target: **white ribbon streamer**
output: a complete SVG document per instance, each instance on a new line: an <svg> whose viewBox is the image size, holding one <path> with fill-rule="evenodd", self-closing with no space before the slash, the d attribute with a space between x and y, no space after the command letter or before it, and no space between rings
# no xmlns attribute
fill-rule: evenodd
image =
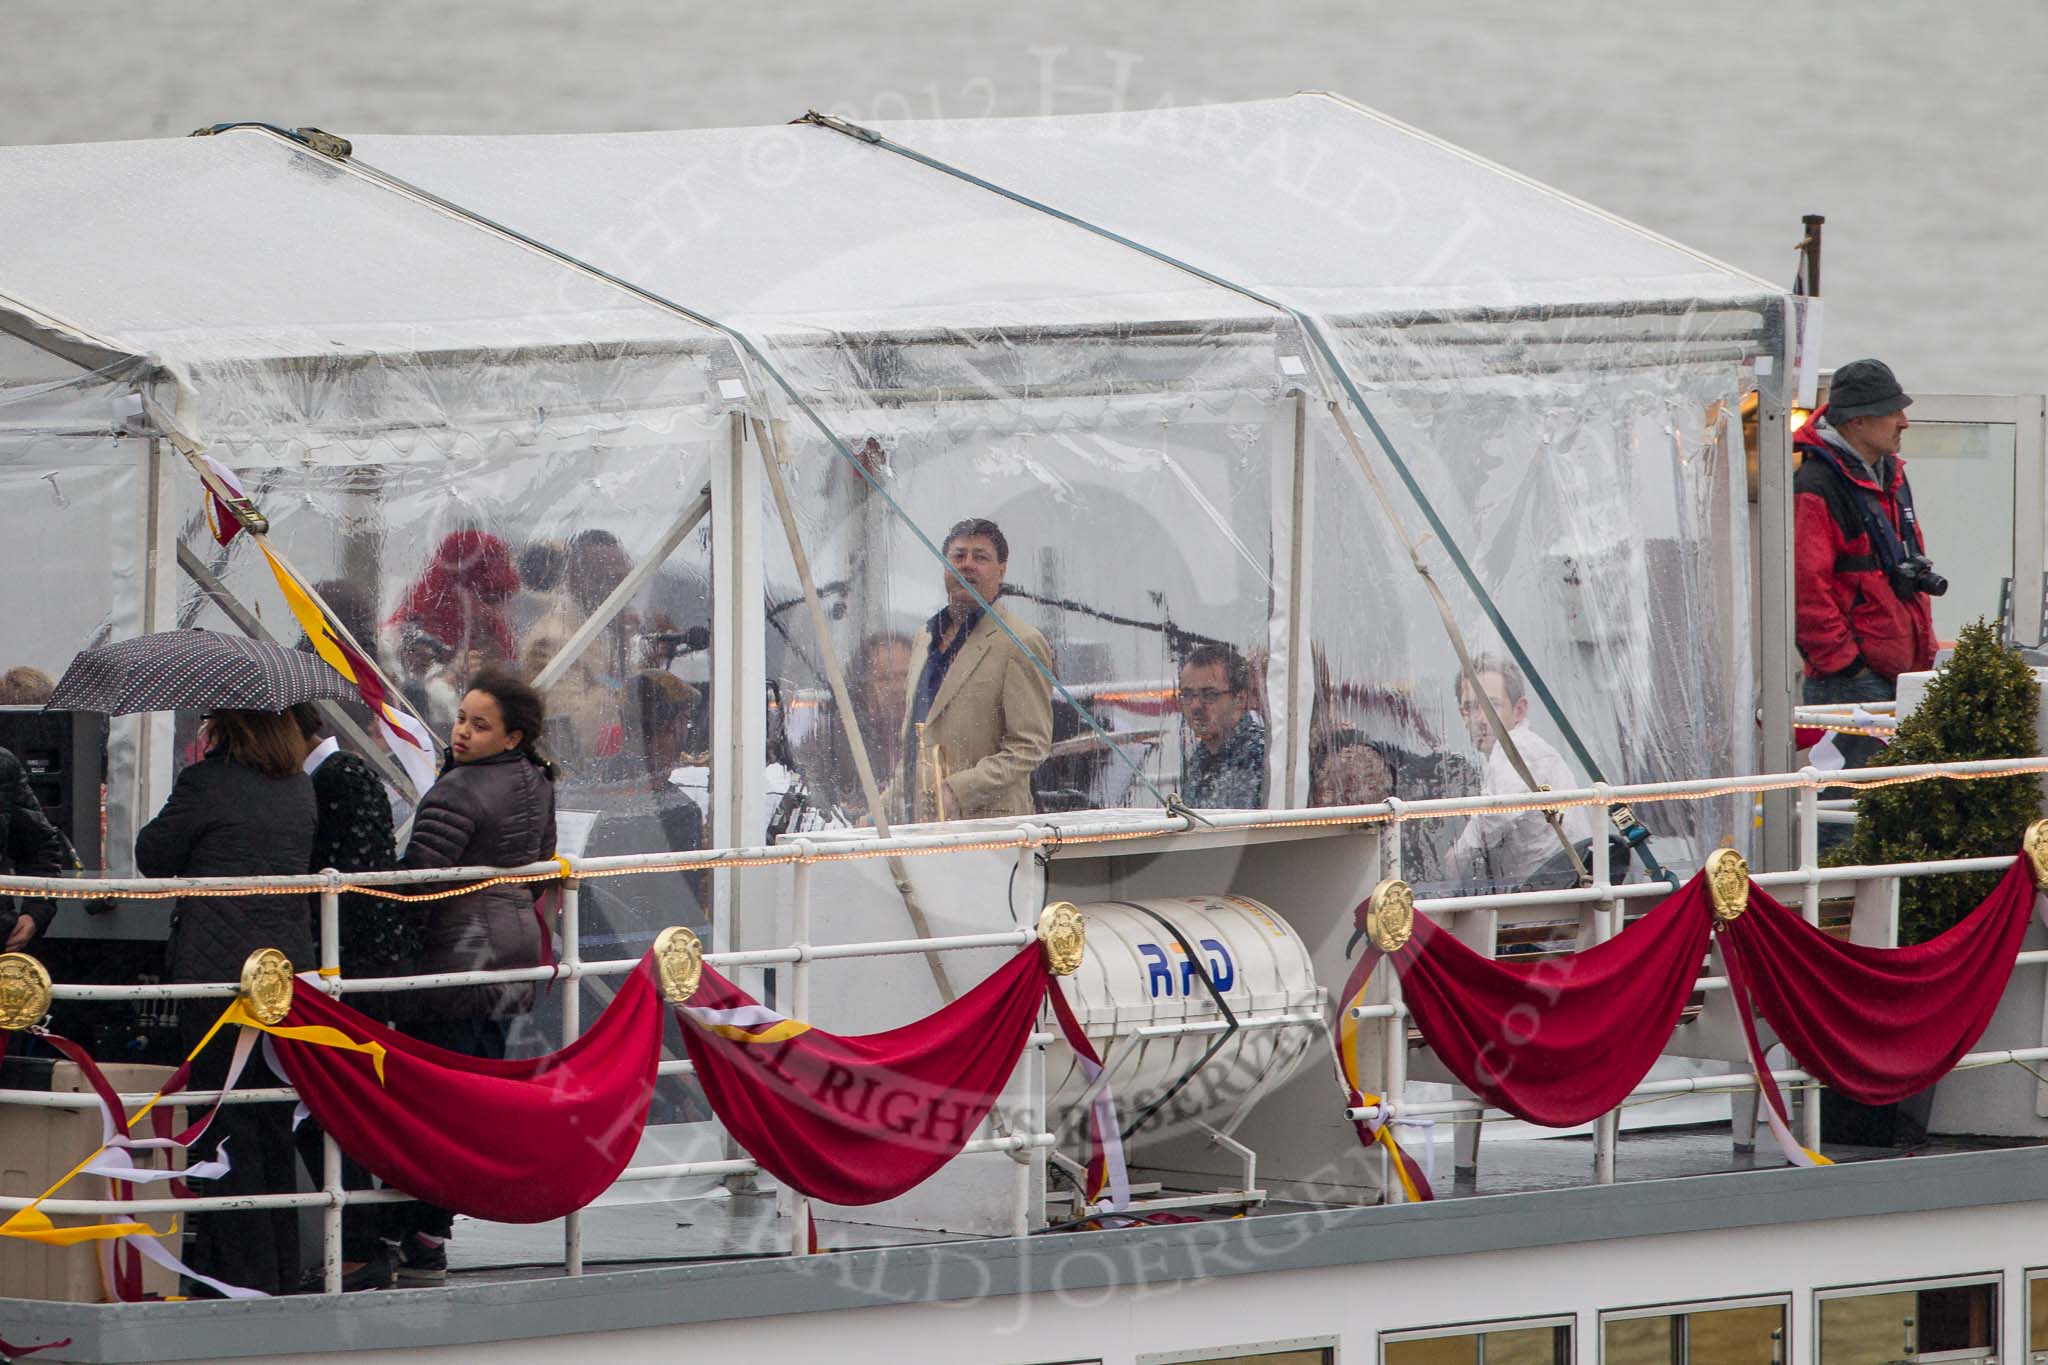
<svg viewBox="0 0 2048 1365"><path fill-rule="evenodd" d="M103 1145L115 1149L144 1150L183 1149L198 1141L210 1127L219 1112L220 1101L209 1112L205 1126L182 1142L175 1137L157 1138L141 1138L124 1131L127 1121L125 1117L115 1115L102 1099L101 1106L104 1132ZM232 1091L238 1082L252 1053L258 1035L252 1030L242 1029L221 1088L222 1099Z"/></svg>
<svg viewBox="0 0 2048 1365"><path fill-rule="evenodd" d="M244 1287L231 1285L194 1271L151 1237L133 1235L118 1240L133 1246L141 1255L176 1274L213 1289L228 1299L249 1299L271 1297L265 1292Z"/></svg>
<svg viewBox="0 0 2048 1365"><path fill-rule="evenodd" d="M233 1170L225 1137L218 1145L215 1160L193 1164L184 1169L137 1168L131 1152L187 1148L208 1130L226 1096L236 1088L260 1035L254 1029L240 1028L231 1062L220 1088L222 1095L208 1115L204 1127L182 1142L175 1138L137 1138L127 1133L128 1117L112 1108L102 1096L99 1100L103 1123L103 1151L80 1169L80 1174L92 1174L141 1186L174 1178L218 1179ZM102 1243L102 1268L110 1288L117 1283L113 1270L113 1247L126 1243L147 1259L195 1283L202 1284L233 1300L270 1297L262 1291L232 1285L194 1271L150 1236L136 1234Z"/></svg>
<svg viewBox="0 0 2048 1365"><path fill-rule="evenodd" d="M1434 1130L1438 1121L1433 1118L1412 1118L1398 1117L1392 1120L1394 1126L1423 1131L1427 1140L1423 1144L1425 1178L1433 1184L1435 1179L1434 1160ZM1385 1108L1380 1105L1367 1105L1360 1108L1360 1119L1376 1133L1385 1121Z"/></svg>
<svg viewBox="0 0 2048 1365"><path fill-rule="evenodd" d="M1103 1211L1115 1211L1128 1207L1131 1200L1126 1156L1112 1087L1105 1082L1090 1103L1090 1120L1103 1148L1107 1196L1093 1207ZM1077 1053L1077 1059L1091 1086L1103 1073L1100 1065Z"/></svg>
<svg viewBox="0 0 2048 1365"><path fill-rule="evenodd" d="M102 1176L139 1185L149 1184L177 1178L198 1179L217 1179L232 1171L232 1162L227 1152L227 1138L218 1143L216 1159L189 1165L185 1169L136 1167L128 1151L117 1148L110 1149L80 1169L80 1174Z"/></svg>

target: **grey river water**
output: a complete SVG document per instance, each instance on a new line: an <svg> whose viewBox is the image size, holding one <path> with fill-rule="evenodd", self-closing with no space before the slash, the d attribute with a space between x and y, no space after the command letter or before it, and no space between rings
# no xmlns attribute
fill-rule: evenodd
<svg viewBox="0 0 2048 1365"><path fill-rule="evenodd" d="M0 144L174 136L217 120L254 119L355 133L564 131L702 127L780 122L815 106L862 118L1072 112L1268 97L1308 88L1339 91L1774 281L1790 281L1801 212L1827 213L1825 362L1880 353L1920 390L2038 392L2048 385L2048 231L2048 5L2039 0L1664 4L1415 0L1133 3L945 4L930 0L725 5L654 0L431 0L328 3L0 0Z"/></svg>

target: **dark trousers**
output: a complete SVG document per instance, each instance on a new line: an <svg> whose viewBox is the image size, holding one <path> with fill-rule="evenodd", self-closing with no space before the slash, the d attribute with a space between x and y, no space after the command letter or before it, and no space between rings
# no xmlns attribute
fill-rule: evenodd
<svg viewBox="0 0 2048 1365"><path fill-rule="evenodd" d="M1888 701L1896 698L1896 682L1866 668L1849 677L1807 678L1803 684L1802 700L1809 705ZM1849 768L1867 767L1885 744L1883 740L1869 736L1837 734L1834 741ZM1818 834L1819 851L1824 854L1847 839L1849 826L1822 824ZM1848 788L1825 788L1819 793L1822 799L1842 799L1855 794Z"/></svg>
<svg viewBox="0 0 2048 1365"><path fill-rule="evenodd" d="M356 1264L373 1259L379 1249L379 1242L394 1206L374 1204L362 1205L344 1205L342 1221L342 1260ZM316 1119L309 1117L300 1123L294 1134L294 1144L315 1188L323 1188L324 1166L323 1128ZM343 1188L350 1191L368 1190L375 1187L371 1172L343 1152L341 1167Z"/></svg>
<svg viewBox="0 0 2048 1365"><path fill-rule="evenodd" d="M185 1259L191 1269L230 1284L275 1294L296 1292L301 1272L297 1209L197 1213L188 1220ZM224 1104L205 1135L189 1149L189 1163L211 1160L224 1142L233 1168L219 1179L194 1183L194 1192L204 1196L291 1193L298 1188L292 1143L289 1103ZM225 1079L238 1029L224 1028L194 1062L188 1085L193 1090L217 1089ZM187 1052L198 1043L215 1016L216 1001L186 1001L180 1012L180 1034ZM240 1090L283 1085L263 1062L260 1044L237 1085ZM211 1293L200 1286L199 1296Z"/></svg>
<svg viewBox="0 0 2048 1365"><path fill-rule="evenodd" d="M424 1020L405 1025L405 1032L418 1040L450 1051L481 1058L502 1059L507 1055L509 1023L504 1020L476 1019ZM391 1206L390 1235L401 1239L414 1231L446 1239L452 1232L453 1212L423 1202Z"/></svg>

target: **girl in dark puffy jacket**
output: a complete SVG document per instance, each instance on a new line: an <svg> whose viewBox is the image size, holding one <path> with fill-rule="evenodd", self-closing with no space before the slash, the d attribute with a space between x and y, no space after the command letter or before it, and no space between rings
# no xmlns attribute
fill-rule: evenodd
<svg viewBox="0 0 2048 1365"><path fill-rule="evenodd" d="M316 820L314 788L302 769L295 725L279 712L224 710L209 715L200 737L206 757L181 771L161 812L137 834L135 852L138 871L151 878L305 874L312 857ZM181 896L172 915L166 978L171 982L235 982L249 953L265 947L279 948L300 971L317 966L307 895ZM275 1293L293 1291L300 1281L296 1210L197 1214L192 1220L187 1262L194 1270L229 1284ZM190 1153L192 1162L208 1161L225 1142L232 1170L201 1188L207 1196L290 1192L296 1188L288 1105L225 1105ZM198 1056L189 1080L192 1089L217 1089L225 1078L234 1039L221 1035ZM220 1010L217 1000L181 1001L178 1024L187 1049L197 1044ZM251 1058L239 1084L244 1089L278 1085L259 1055Z"/></svg>
<svg viewBox="0 0 2048 1365"><path fill-rule="evenodd" d="M556 833L552 767L539 751L545 708L536 690L509 673L488 668L471 679L451 730L448 760L438 780L421 800L401 866L415 871L460 866L514 867L553 857ZM539 966L544 962L542 925L536 911L537 885L520 883L481 888L450 899L425 902L424 946L416 970L421 974ZM409 992L400 1012L406 1031L423 1041L470 1056L503 1058L506 1054L511 1019L532 1009L536 989L531 981ZM452 1214L423 1204L403 1206L394 1228L402 1234L398 1280L408 1284L438 1283L446 1277L445 1240L452 1229Z"/></svg>

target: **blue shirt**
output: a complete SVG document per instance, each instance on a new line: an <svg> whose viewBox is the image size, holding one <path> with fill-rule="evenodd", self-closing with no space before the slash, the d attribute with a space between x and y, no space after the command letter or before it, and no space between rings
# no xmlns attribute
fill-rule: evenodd
<svg viewBox="0 0 2048 1365"><path fill-rule="evenodd" d="M1190 808L1259 809L1265 805L1266 749L1264 724L1255 714L1245 712L1220 751L1213 752L1199 740L1194 743L1184 765L1180 796Z"/></svg>
<svg viewBox="0 0 2048 1365"><path fill-rule="evenodd" d="M910 720L913 727L926 720L951 665L967 639L978 625L983 613L977 606L969 611L947 647L941 650L940 643L950 610L943 608L927 621L928 652L912 701Z"/></svg>

